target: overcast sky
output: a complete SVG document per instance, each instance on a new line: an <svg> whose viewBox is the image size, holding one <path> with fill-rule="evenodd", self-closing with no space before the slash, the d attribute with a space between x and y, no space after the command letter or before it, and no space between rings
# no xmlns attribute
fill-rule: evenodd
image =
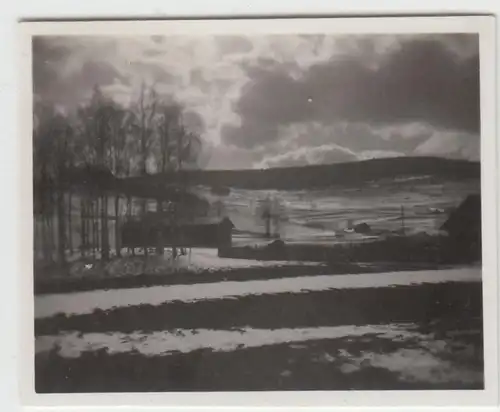
<svg viewBox="0 0 500 412"><path fill-rule="evenodd" d="M154 83L159 95L173 95L187 107L186 123L202 135L205 142L204 163L206 167L225 169L285 166L340 162L379 157L417 155L430 155L479 160L479 71L478 36L465 34L436 35L314 36L206 37L48 37L35 39L33 50L35 99L51 102L69 113L88 99L95 84L99 85L103 92L126 106L134 99L141 82Z"/></svg>

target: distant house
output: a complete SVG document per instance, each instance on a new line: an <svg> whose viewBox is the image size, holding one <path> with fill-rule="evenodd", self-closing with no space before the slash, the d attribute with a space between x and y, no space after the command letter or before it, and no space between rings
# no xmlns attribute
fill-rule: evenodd
<svg viewBox="0 0 500 412"><path fill-rule="evenodd" d="M451 212L446 222L442 225L441 229L447 232L450 238L455 245L455 249L456 253L480 252L481 248L481 197L477 194L467 196L467 197L455 210Z"/></svg>
<svg viewBox="0 0 500 412"><path fill-rule="evenodd" d="M232 229L235 227L229 218L217 218L201 217L189 219L185 218L177 219L174 221L163 214L157 213L149 213L142 218L131 220L125 223L122 228L122 247L155 247L161 244L165 247L173 246L194 247L202 247L223 248L230 247L232 243Z"/></svg>

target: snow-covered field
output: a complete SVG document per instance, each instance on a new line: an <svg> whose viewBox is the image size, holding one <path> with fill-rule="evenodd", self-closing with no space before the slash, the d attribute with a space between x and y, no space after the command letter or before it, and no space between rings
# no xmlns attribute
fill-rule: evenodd
<svg viewBox="0 0 500 412"><path fill-rule="evenodd" d="M253 382L262 372L271 385L286 385L286 379L296 382L306 382L304 368L314 375L328 377L333 369L338 379L351 379L351 387L363 389L369 372L381 374L377 386L391 388L391 380L384 383L383 379L395 379L393 385L447 385L453 387L481 387L483 380L480 316L469 312L463 294L481 284L481 267L467 267L448 270L315 276L249 281L163 286L132 289L107 290L35 296L35 321L41 324L35 342L37 365L43 386L48 378L55 383L45 386L51 391L65 380L67 375L92 387L94 379L89 374L98 365L99 372L110 375L96 390L108 391L116 386L106 386L110 378L117 385L130 379L140 379L145 387L161 384L151 367L175 359L179 356L194 356L193 362L200 362L197 353L226 354L224 360L206 360L208 368L227 386L235 379L245 388L245 376ZM452 319L440 319L441 311L431 314L429 307L441 299L461 300L464 309L454 309ZM330 300L345 315L331 317L321 311ZM224 365L237 359L249 370L237 369L226 374ZM238 325L212 328L204 322L217 321L220 317ZM377 323L361 323L372 309L382 316ZM301 319L297 325L292 314L285 327L280 321L292 309ZM303 296L318 292L334 294L322 297L322 303ZM258 326L266 310L275 311L264 328ZM142 366L140 378L132 378L138 361ZM410 288L404 295L415 301L400 299L400 287ZM349 296L357 290L365 294L351 302ZM234 302L234 311L225 309L223 302ZM250 296L256 297L252 304L238 301ZM179 360L188 369L199 364ZM401 310L401 305L418 306L415 310ZM373 304L389 305L389 309L371 308ZM334 381L328 387L332 389L344 386ZM282 308L276 299L286 295ZM206 377L203 382L211 388L211 377ZM206 305L211 317L204 316L202 312ZM54 362L64 369L53 372ZM444 328L432 326L436 321L444 324ZM116 368L124 370L117 375L113 372ZM343 323L348 319L361 324ZM301 306L309 315L301 314ZM264 313L258 308L266 305ZM427 292L418 292L423 286ZM300 307L290 307L295 302Z"/></svg>
<svg viewBox="0 0 500 412"><path fill-rule="evenodd" d="M232 189L230 195L220 199L225 205L226 213L234 223L239 233L234 236L236 244L257 244L262 242L262 235L265 231L263 222L256 213L258 201L269 195L281 199L283 206L282 219L279 225L279 233L286 242L316 243L351 242L375 237L401 228L401 206L404 210L406 233L410 234L419 232L436 233L447 218L447 212L459 205L468 194L480 192L479 181L475 179L458 182L445 181L437 183L427 176L419 176L414 179L410 178L379 181L368 183L364 187L354 188L339 187L321 190L295 191L263 191ZM349 221L353 224L366 223L373 229L373 233L364 235L343 231Z"/></svg>

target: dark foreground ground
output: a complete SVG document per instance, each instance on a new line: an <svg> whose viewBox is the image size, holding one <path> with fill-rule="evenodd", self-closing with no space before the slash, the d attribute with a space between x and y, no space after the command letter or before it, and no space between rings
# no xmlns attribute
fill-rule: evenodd
<svg viewBox="0 0 500 412"><path fill-rule="evenodd" d="M93 392L225 391L280 390L361 390L484 389L481 380L471 382L457 373L457 380L440 381L438 371L434 380L431 371L427 382L401 378L400 371L369 365L354 366L352 371L345 365L352 365L338 354L348 347L349 359L366 351L378 355L388 354L400 348L400 344L371 336L353 339L348 338L312 341L298 345L284 344L237 350L233 352L213 352L209 350L201 350L190 353L148 357L135 353L109 355L104 350L86 354L79 358L70 360L54 354L42 360L36 359L36 389L38 393ZM470 365L481 375L482 360L479 356L471 359L464 357L460 362ZM480 346L480 336L474 336L466 342ZM405 345L405 350L418 349L418 342ZM443 362L447 361L447 355L443 355Z"/></svg>
<svg viewBox="0 0 500 412"><path fill-rule="evenodd" d="M36 391L40 393L77 392L220 391L257 390L348 390L443 389L483 389L482 293L480 281L371 289L334 290L296 294L282 294L190 303L174 302L158 306L145 305L94 312L88 315L60 316L37 320L35 324L36 336L53 335L75 331L84 336L89 333L124 333L141 332L147 336L157 331L186 331L197 332L198 328L236 332L241 329L315 328L345 325L348 331L362 325L403 325L401 333L391 334L369 333L361 336L349 333L335 338L307 340L249 347L242 346L222 352L210 347L183 353L177 351L145 354L133 349L127 352L111 353L105 349L86 350L77 358L64 357L57 348L37 355L35 361L35 375Z"/></svg>

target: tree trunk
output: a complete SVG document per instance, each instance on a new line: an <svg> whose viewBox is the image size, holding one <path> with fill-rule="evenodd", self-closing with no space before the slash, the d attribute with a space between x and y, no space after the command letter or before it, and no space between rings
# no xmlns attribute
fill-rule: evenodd
<svg viewBox="0 0 500 412"><path fill-rule="evenodd" d="M105 192L101 199L101 247L102 251L101 258L106 261L109 260L110 255L109 244L108 216L108 197Z"/></svg>
<svg viewBox="0 0 500 412"><path fill-rule="evenodd" d="M132 198L129 194L127 197L127 216L129 220L132 216ZM129 255L131 252L132 256L135 256L135 247L129 247Z"/></svg>
<svg viewBox="0 0 500 412"><path fill-rule="evenodd" d="M93 255L93 219L92 198L88 196L85 201L85 211L86 215L85 224L86 229L85 232L85 243L87 250L88 254Z"/></svg>
<svg viewBox="0 0 500 412"><path fill-rule="evenodd" d="M118 257L121 257L121 241L120 234L121 236L120 229L120 221L119 206L120 196L117 194L115 194L115 245L116 253Z"/></svg>
<svg viewBox="0 0 500 412"><path fill-rule="evenodd" d="M53 258L52 239L52 233L51 216L49 216L45 215L43 219L44 233L44 252L45 258L48 262L52 262Z"/></svg>
<svg viewBox="0 0 500 412"><path fill-rule="evenodd" d="M47 256L46 231L46 223L44 214L42 212L41 219L41 240L42 256L44 260L47 260Z"/></svg>
<svg viewBox="0 0 500 412"><path fill-rule="evenodd" d="M54 254L56 249L55 244L55 233L54 223L55 217L52 212L48 221L48 234L49 232L48 241L48 249L50 257L50 262L54 262L55 258Z"/></svg>
<svg viewBox="0 0 500 412"><path fill-rule="evenodd" d="M54 202L52 188L48 188L45 197L45 207L43 215L44 229L44 243L45 257L51 264L53 261L54 244L53 239L54 234L53 231L53 226L54 212L53 208Z"/></svg>
<svg viewBox="0 0 500 412"><path fill-rule="evenodd" d="M172 242L172 257L175 259L177 256L177 247L176 242L178 234L177 227L177 204L174 204L172 224L171 225L172 234L171 238Z"/></svg>
<svg viewBox="0 0 500 412"><path fill-rule="evenodd" d="M48 244L47 225L47 219L45 215L42 215L42 229L41 227L42 233L42 243L43 259L47 261L49 260Z"/></svg>
<svg viewBox="0 0 500 412"><path fill-rule="evenodd" d="M163 230L163 226L159 225L157 234L158 232L157 246L156 251L157 255L163 255L164 253L164 247ZM163 203L161 200L157 199L157 212L160 218L163 214Z"/></svg>
<svg viewBox="0 0 500 412"><path fill-rule="evenodd" d="M144 255L147 259L148 255L148 233L144 233L143 240L146 244L143 245L144 249ZM142 202L142 209L143 217L146 216L147 212L147 199L144 199Z"/></svg>
<svg viewBox="0 0 500 412"><path fill-rule="evenodd" d="M73 250L72 227L72 196L71 189L68 194L68 243L70 254L70 256L72 256Z"/></svg>
<svg viewBox="0 0 500 412"><path fill-rule="evenodd" d="M93 241L92 239L93 252L94 258L97 258L97 251L99 250L98 233L98 198L94 198L92 202L92 231Z"/></svg>
<svg viewBox="0 0 500 412"><path fill-rule="evenodd" d="M92 257L95 258L95 245L94 238L95 238L94 234L95 230L94 217L94 209L93 198L91 197L88 201L87 205L88 221L88 241L89 251Z"/></svg>
<svg viewBox="0 0 500 412"><path fill-rule="evenodd" d="M82 258L86 256L87 241L86 236L86 207L85 203L86 201L83 195L80 199L80 230L81 246L80 244Z"/></svg>
<svg viewBox="0 0 500 412"><path fill-rule="evenodd" d="M96 234L95 232L96 245L96 249L98 254L101 253L101 258L102 256L102 247L100 235L100 230L101 232L102 228L100 217L100 199L98 196L95 201L95 209L94 214L95 218Z"/></svg>
<svg viewBox="0 0 500 412"><path fill-rule="evenodd" d="M58 232L57 236L58 246L58 257L59 263L64 264L66 260L65 255L66 240L65 238L66 234L65 227L65 222L64 199L64 192L60 188L57 193L57 212Z"/></svg>

